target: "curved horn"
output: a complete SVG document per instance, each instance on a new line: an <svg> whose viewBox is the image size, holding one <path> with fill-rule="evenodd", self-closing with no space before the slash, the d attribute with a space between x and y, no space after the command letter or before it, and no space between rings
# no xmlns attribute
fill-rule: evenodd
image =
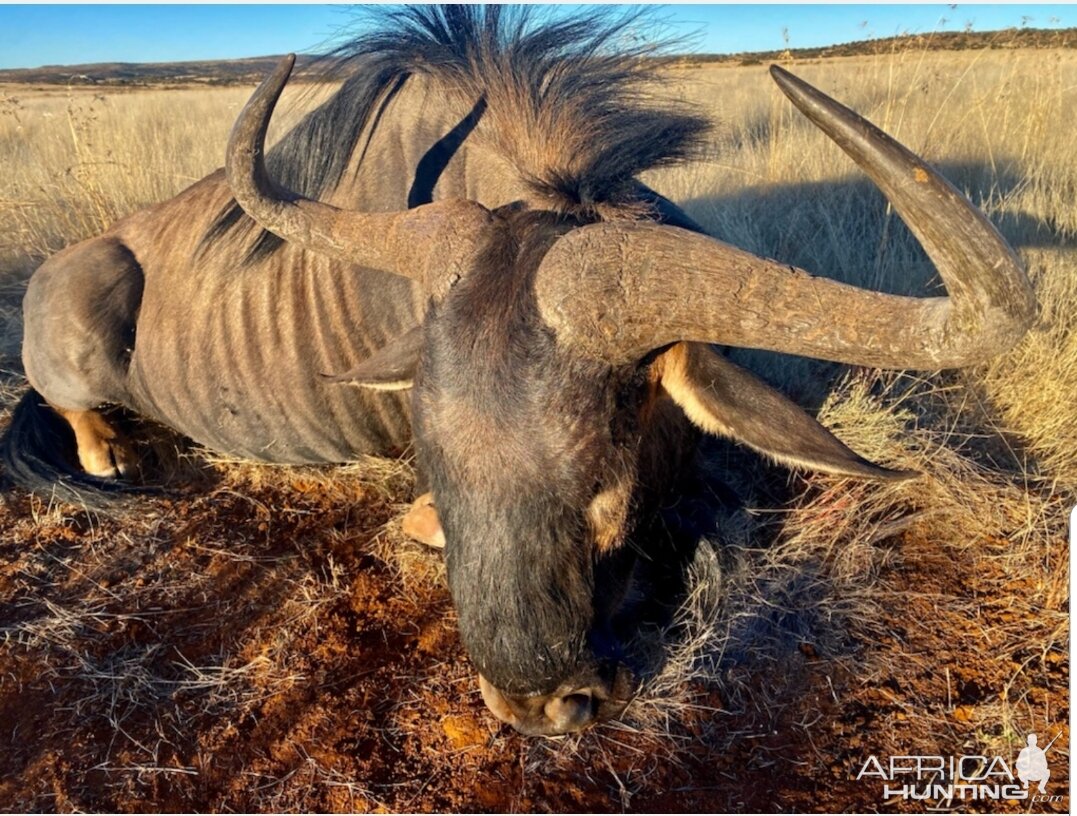
<svg viewBox="0 0 1077 816"><path fill-rule="evenodd" d="M261 83L235 121L228 144L225 167L227 179L236 201L260 226L285 240L310 251L371 268L391 272L423 282L428 288L436 288L436 278L450 273L473 253L480 233L492 216L476 201L444 200L402 212L366 213L340 209L277 187L267 174L264 158L264 144L270 118L295 63L295 54L285 56L271 74Z"/></svg>
<svg viewBox="0 0 1077 816"><path fill-rule="evenodd" d="M887 295L812 276L802 270L758 256L692 232L647 222L592 224L564 235L547 253L534 284L542 315L562 340L595 357L617 364L639 360L651 350L682 339L765 349L861 365L932 370L978 363L1014 346L1030 325L1037 309L1033 291L1017 257L990 222L962 194L924 162L866 120L775 65L771 75L799 109L851 156L883 191L920 242L942 276L950 297L922 299Z"/></svg>

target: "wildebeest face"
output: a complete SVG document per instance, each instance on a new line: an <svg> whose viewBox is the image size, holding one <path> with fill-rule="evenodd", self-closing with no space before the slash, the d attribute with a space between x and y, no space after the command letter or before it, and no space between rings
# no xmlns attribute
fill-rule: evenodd
<svg viewBox="0 0 1077 816"><path fill-rule="evenodd" d="M618 671L604 613L613 587L597 585L595 561L618 544L630 522L644 422L641 415L649 390L646 366L620 370L570 354L541 319L533 296L533 276L548 246L568 227L549 214L511 212L491 233L491 239L472 270L429 310L413 402L419 464L431 484L445 537L448 576L465 645L483 678L484 697L493 712L526 733L557 733L576 729L622 705L626 679Z"/></svg>

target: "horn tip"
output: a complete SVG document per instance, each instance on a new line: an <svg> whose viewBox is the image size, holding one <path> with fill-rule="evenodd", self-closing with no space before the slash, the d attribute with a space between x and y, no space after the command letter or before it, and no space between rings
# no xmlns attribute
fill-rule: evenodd
<svg viewBox="0 0 1077 816"><path fill-rule="evenodd" d="M770 64L769 71L774 80L779 82L783 79L792 76L792 74L777 64Z"/></svg>
<svg viewBox="0 0 1077 816"><path fill-rule="evenodd" d="M283 56L273 74L278 77L282 77L286 80L290 75L294 67L296 60L296 53L290 53Z"/></svg>
<svg viewBox="0 0 1077 816"><path fill-rule="evenodd" d="M769 72L772 78L782 91L789 95L793 94L795 90L804 85L803 81L795 75L776 64L770 66Z"/></svg>
<svg viewBox="0 0 1077 816"><path fill-rule="evenodd" d="M897 482L912 480L917 479L923 476L922 472L915 470L898 470L880 467L876 466L877 470L877 478L884 481Z"/></svg>

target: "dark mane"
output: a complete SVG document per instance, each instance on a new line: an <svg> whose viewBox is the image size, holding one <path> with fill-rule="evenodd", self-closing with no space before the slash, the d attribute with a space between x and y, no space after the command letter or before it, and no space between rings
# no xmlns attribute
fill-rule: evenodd
<svg viewBox="0 0 1077 816"><path fill-rule="evenodd" d="M639 31L647 12L613 13L607 8L570 15L529 7L448 5L400 7L370 12L374 25L327 56L328 75L352 74L332 98L309 115L268 154L269 170L284 186L315 198L335 189L357 148L365 127L410 74L429 75L466 109L483 100L483 127L475 132L510 161L546 207L586 218L614 218L641 202L634 178L644 170L683 161L696 155L709 128L709 122L662 94L660 44L640 42ZM206 245L250 220L233 205L220 215L203 240ZM252 254L272 252L280 241L264 234L254 243Z"/></svg>

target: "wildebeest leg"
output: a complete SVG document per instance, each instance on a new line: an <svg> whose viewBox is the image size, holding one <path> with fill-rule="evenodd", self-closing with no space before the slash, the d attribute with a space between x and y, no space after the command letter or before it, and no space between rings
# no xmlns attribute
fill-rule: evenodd
<svg viewBox="0 0 1077 816"><path fill-rule="evenodd" d="M427 546L438 548L445 548L445 538L433 499L433 494L429 492L418 497L402 521L402 530L411 538Z"/></svg>
<svg viewBox="0 0 1077 816"><path fill-rule="evenodd" d="M50 406L71 425L75 436L79 463L87 473L102 478L114 478L128 475L133 472L137 460L132 447L123 434L116 429L98 410L73 411L54 406Z"/></svg>
<svg viewBox="0 0 1077 816"><path fill-rule="evenodd" d="M96 410L102 405L128 403L126 383L128 366L134 346L135 327L143 289L143 272L133 255L120 241L107 236L80 243L46 261L32 276L24 301L24 328L23 361L28 380L45 401L70 424L75 436L80 464L89 474L106 478L124 475L131 471L135 460L130 447L119 432Z"/></svg>

